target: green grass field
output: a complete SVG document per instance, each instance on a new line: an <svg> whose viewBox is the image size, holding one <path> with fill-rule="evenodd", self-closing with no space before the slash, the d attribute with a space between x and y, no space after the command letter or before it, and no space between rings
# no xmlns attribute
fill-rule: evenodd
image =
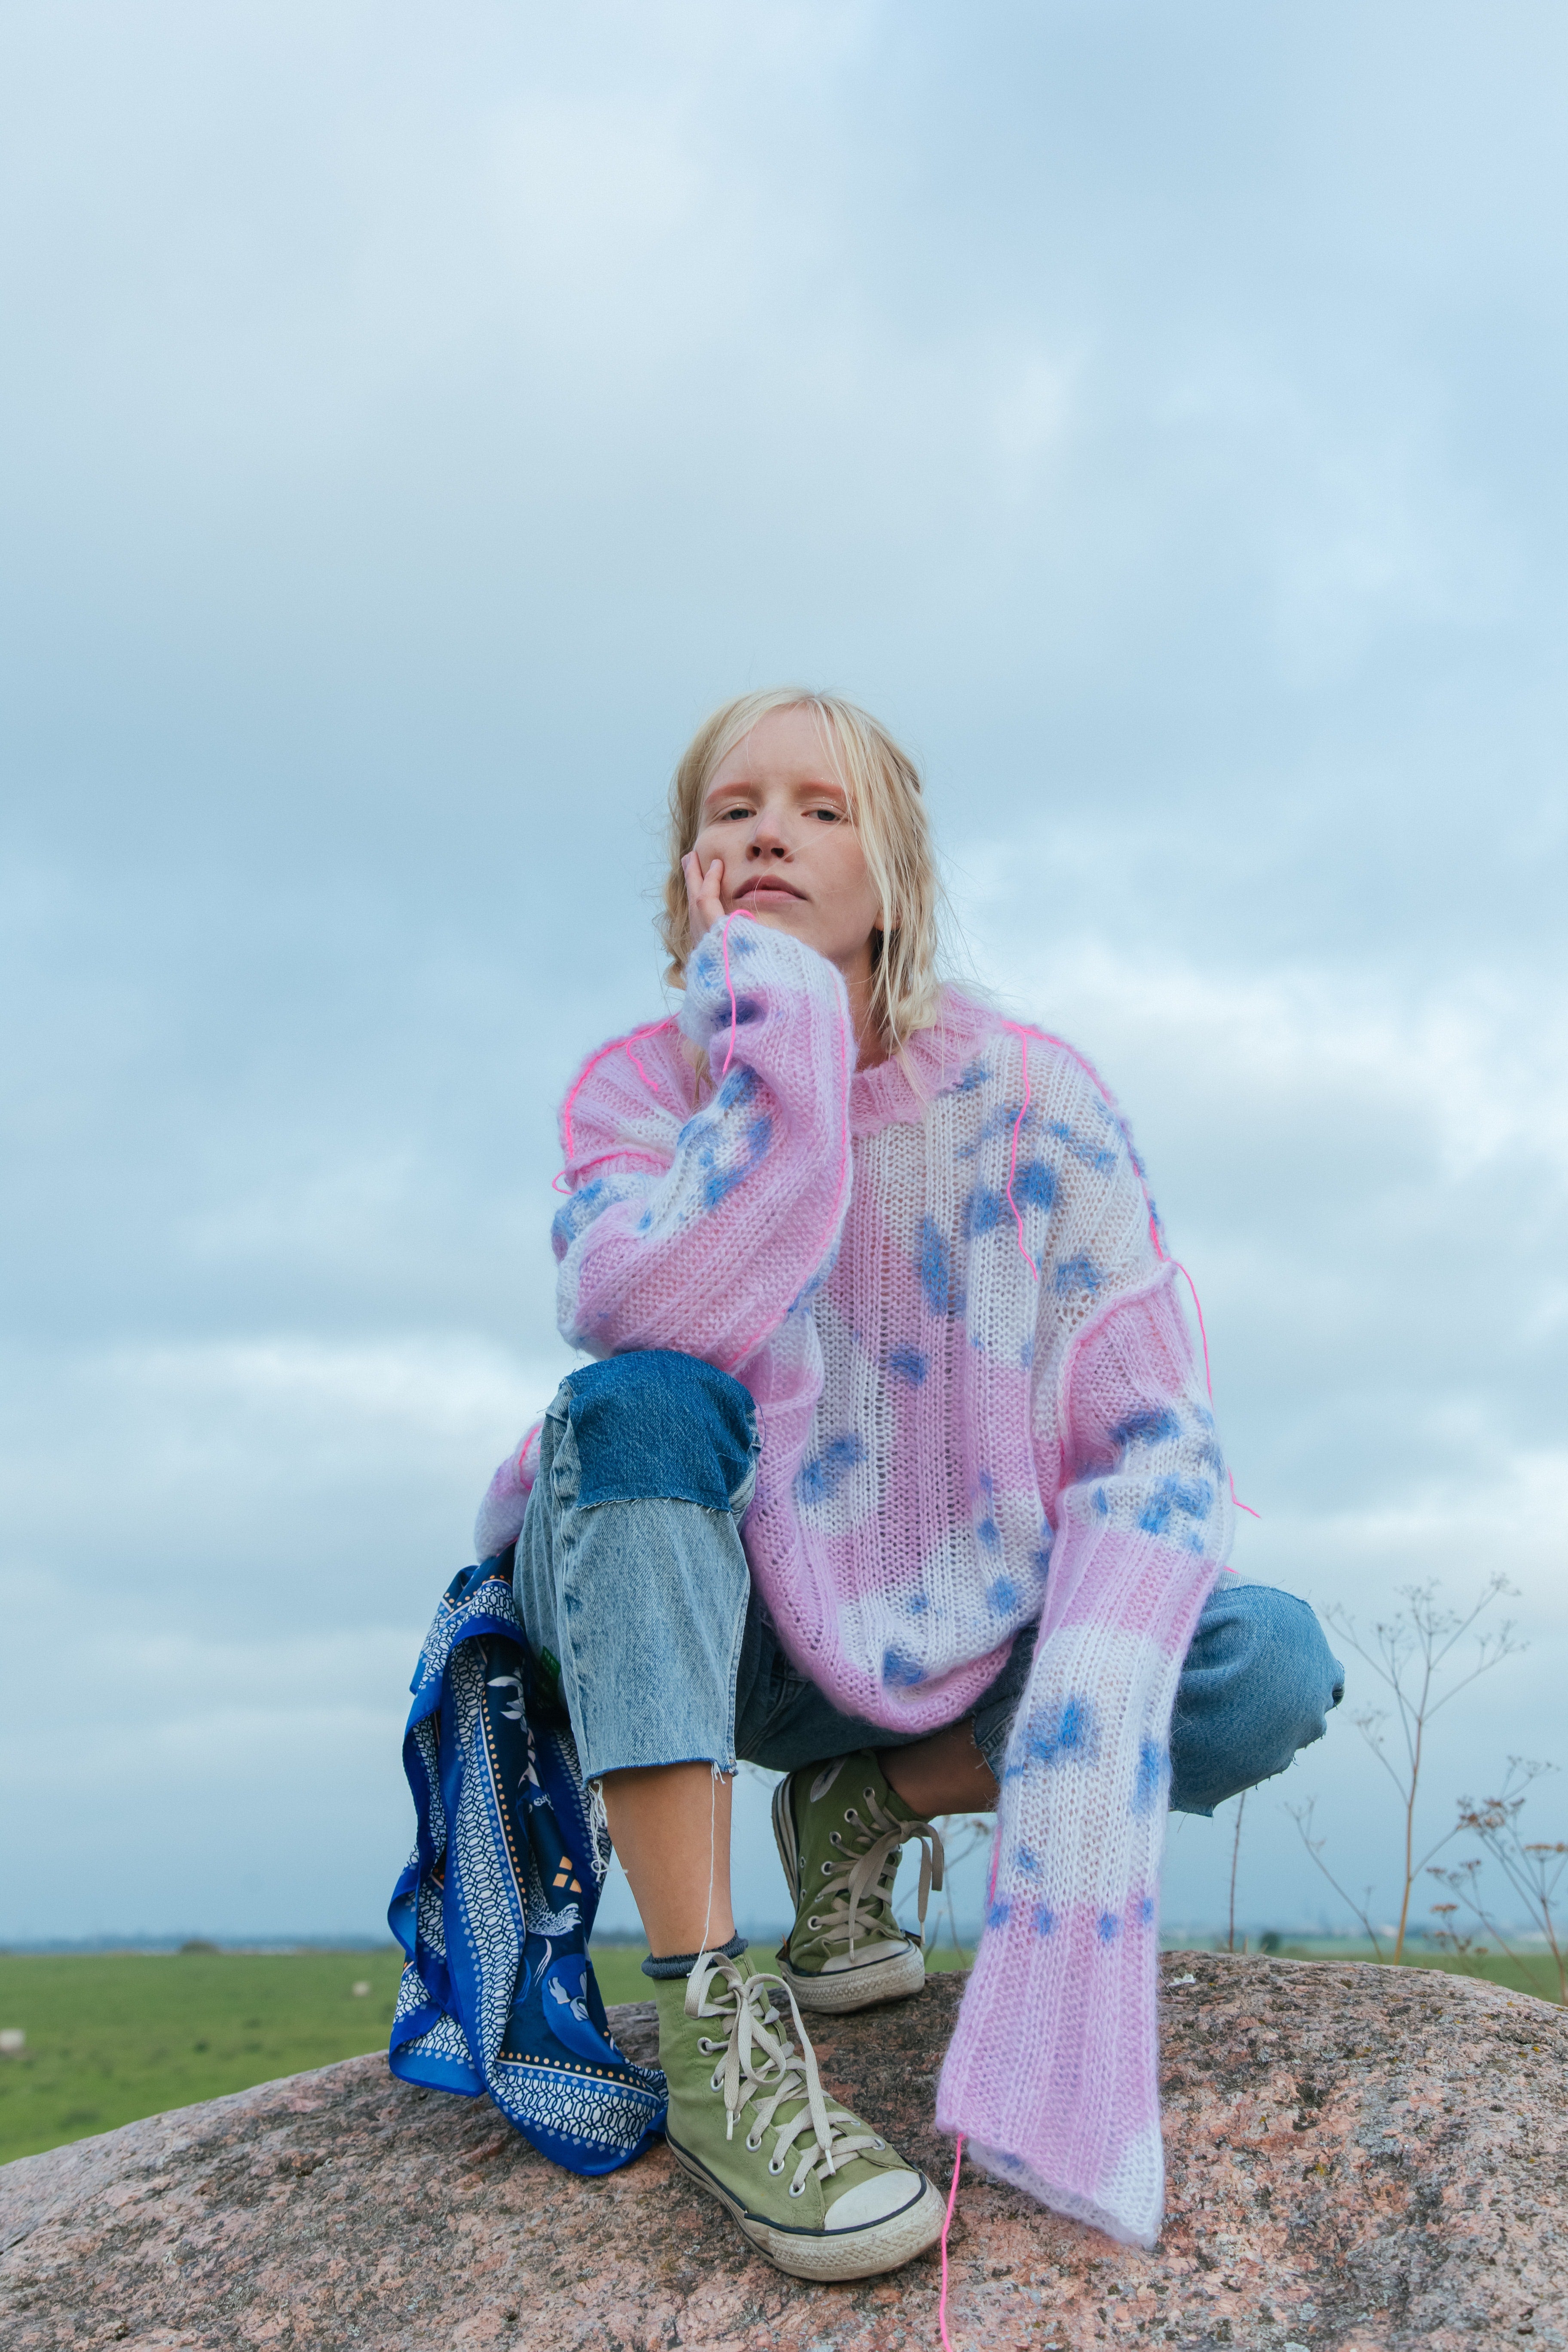
<svg viewBox="0 0 1568 2352"><path fill-rule="evenodd" d="M154 2114L385 2045L402 1957L391 1947L384 1950L267 1955L197 1953L174 1955L0 1956L0 2029L21 2029L27 2038L21 2055L0 2055L0 2161L43 2149ZM355 1982L369 1983L369 1995L354 1996Z"/></svg>
<svg viewBox="0 0 1568 2352"><path fill-rule="evenodd" d="M402 1958L390 1947L383 1950L263 1955L234 1954L0 1956L0 2029L21 2029L26 2044L20 2054L0 2054L0 2161L34 2153L142 2117L374 2050L384 2050ZM595 1968L606 2003L650 1998L638 1946L606 1944L595 1947ZM1345 1944L1286 1944L1285 1957L1368 1958L1371 1951ZM1545 1960L1531 1966L1529 1990L1554 1998L1555 1976ZM1518 1988L1521 1979L1506 1963L1490 1962L1473 1971ZM933 1969L967 1965L969 1957L946 1948L931 1956ZM1454 1965L1420 1958L1415 1965Z"/></svg>

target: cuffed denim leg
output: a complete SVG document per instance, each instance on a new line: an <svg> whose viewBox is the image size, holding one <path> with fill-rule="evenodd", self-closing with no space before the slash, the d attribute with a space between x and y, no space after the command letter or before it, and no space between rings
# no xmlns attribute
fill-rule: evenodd
<svg viewBox="0 0 1568 2352"><path fill-rule="evenodd" d="M735 1683L751 1586L738 1528L753 1489L758 1446L754 1406L742 1384L714 1368L670 1351L640 1351L584 1367L563 1381L542 1427L540 1468L518 1546L513 1586L534 1656L569 1717L585 1780L611 1771L696 1759L735 1769Z"/></svg>
<svg viewBox="0 0 1568 2352"><path fill-rule="evenodd" d="M1343 1668L1331 1653L1310 1605L1284 1591L1222 1578L1202 1610L1181 1674L1171 1723L1171 1810L1206 1815L1227 1798L1286 1769L1300 1748L1324 1736L1327 1714L1343 1697ZM1016 1636L1008 1663L973 1710L976 1742L999 1783L1011 1723L1029 1674L1038 1628L1028 1625Z"/></svg>
<svg viewBox="0 0 1568 2352"><path fill-rule="evenodd" d="M1315 1613L1307 1602L1277 1589L1221 1580L1202 1612L1181 1674L1172 1722L1172 1811L1209 1815L1216 1805L1288 1768L1300 1749L1324 1736L1327 1715L1343 1698L1344 1669L1330 1650Z"/></svg>
<svg viewBox="0 0 1568 2352"><path fill-rule="evenodd" d="M1206 1814L1227 1798L1287 1768L1300 1748L1324 1736L1327 1714L1343 1696L1343 1668L1331 1653L1310 1605L1281 1591L1223 1579L1204 1607L1181 1674L1172 1724L1172 1810ZM741 1751L772 1769L787 1769L862 1748L896 1748L912 1738L843 1715L790 1664L753 1598L742 1662ZM975 1743L1000 1785L1012 1722L1029 1676L1039 1628L1032 1623L1019 1632L1003 1670L973 1708Z"/></svg>

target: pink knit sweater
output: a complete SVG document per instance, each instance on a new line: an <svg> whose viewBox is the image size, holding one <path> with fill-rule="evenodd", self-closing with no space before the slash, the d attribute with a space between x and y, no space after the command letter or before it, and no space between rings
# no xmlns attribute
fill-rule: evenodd
<svg viewBox="0 0 1568 2352"><path fill-rule="evenodd" d="M785 934L731 918L694 954L680 1014L599 1050L570 1089L561 1120L569 1195L554 1223L562 1333L591 1355L673 1348L732 1371L754 1397L763 1434L759 1483L742 1533L750 1566L790 1655L844 1710L910 1733L962 1719L1000 1670L1016 1631L1037 1619L1040 1635L1005 1761L986 1928L940 2084L938 2122L969 2136L976 2160L1049 2204L1131 2242L1152 2243L1163 2201L1155 2011L1158 1874L1165 1818L1170 1717L1181 1661L1229 1537L1226 1477L1142 1169L1115 1108L1087 1064L1062 1044L948 991L940 1021L896 1060L859 1072L844 987L835 968ZM483 1556L516 1535L534 1465L531 1441L497 1472L476 1532ZM679 1032L706 1050L711 1083L700 1088Z"/></svg>

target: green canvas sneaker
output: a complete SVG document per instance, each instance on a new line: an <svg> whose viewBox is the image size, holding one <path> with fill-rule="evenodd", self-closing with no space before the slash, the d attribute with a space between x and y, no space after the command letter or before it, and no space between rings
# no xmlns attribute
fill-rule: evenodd
<svg viewBox="0 0 1568 2352"><path fill-rule="evenodd" d="M729 2210L745 2237L780 2268L795 2276L822 2282L861 2278L894 2269L925 2251L940 2238L944 2208L938 2190L866 2124L824 2095L812 2047L788 1989L778 1977L759 1971L748 1953L734 1960L712 1952L701 1956L689 1979L656 1980L660 2062L669 2086L666 2137L679 2165Z"/></svg>
<svg viewBox="0 0 1568 2352"><path fill-rule="evenodd" d="M775 1789L772 1815L779 1854L796 1909L795 1922L779 1955L780 1972L802 2010L840 2013L918 1993L924 1983L923 1930L930 1891L942 1888L942 1839L930 1822L916 1819L889 1785L870 1751L861 1751L822 1765L807 1766L785 1777ZM917 1932L900 1927L892 1910L892 1891L903 1844L918 1840L922 1847Z"/></svg>

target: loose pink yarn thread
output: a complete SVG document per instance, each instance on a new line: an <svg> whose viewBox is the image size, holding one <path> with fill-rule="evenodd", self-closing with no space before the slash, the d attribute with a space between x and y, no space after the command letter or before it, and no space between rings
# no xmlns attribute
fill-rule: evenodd
<svg viewBox="0 0 1568 2352"><path fill-rule="evenodd" d="M656 1080L649 1077L639 1056L632 1050L634 1040L628 1040L624 1048L637 1071L641 1081L658 1099L662 1100L663 1097Z"/></svg>
<svg viewBox="0 0 1568 2352"><path fill-rule="evenodd" d="M656 1080L650 1077L633 1047L643 1039L673 1025L666 1020L643 1025L623 1039L612 1040L589 1057L566 1097L562 1112L563 1136L568 1160L574 1151L571 1113L580 1092L599 1063L616 1051L626 1052L640 1079L658 1101L664 1098ZM569 1193L574 1188L563 1170L552 1179L552 1189L558 1193ZM605 1157L619 1157L626 1155L611 1154Z"/></svg>
<svg viewBox="0 0 1568 2352"><path fill-rule="evenodd" d="M947 2306L949 2284L949 2232L956 2201L964 2136L962 2132L958 2136L952 2180L943 2221L941 2241L941 2285L939 2300L939 2329L943 2352L953 2352L947 2326Z"/></svg>
<svg viewBox="0 0 1568 2352"><path fill-rule="evenodd" d="M562 1114L563 1139L568 1157L573 1153L572 1109L584 1086L600 1062L617 1050L626 1052L643 1082L658 1097L659 1088L648 1076L639 1058L631 1049L641 1040L672 1025L668 1019L645 1024L635 1030L625 1038L612 1040L589 1057L566 1097Z"/></svg>

